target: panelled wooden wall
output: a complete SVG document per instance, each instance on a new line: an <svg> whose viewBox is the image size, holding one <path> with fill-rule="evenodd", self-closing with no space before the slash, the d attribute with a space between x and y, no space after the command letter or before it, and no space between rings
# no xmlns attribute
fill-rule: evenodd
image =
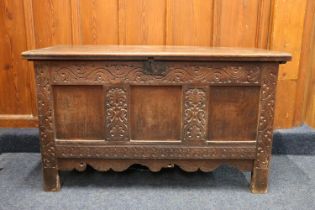
<svg viewBox="0 0 315 210"><path fill-rule="evenodd" d="M37 122L36 106L33 73L31 65L21 59L20 54L24 50L58 44L143 44L217 46L236 47L256 47L287 51L293 53L293 61L281 67L277 97L275 127L290 127L304 122L310 113L314 115L315 105L314 94L310 94L310 88L315 91L314 83L307 79L306 75L310 75L312 65L301 63L304 57L310 57L311 51L306 45L307 41L313 38L305 33L310 30L315 19L306 17L312 16L314 10L308 8L315 7L311 0L188 0L0 0L0 127L13 127L36 126ZM315 121L309 121L315 127Z"/></svg>
<svg viewBox="0 0 315 210"><path fill-rule="evenodd" d="M305 25L308 26L304 32L303 43L303 47L300 70L300 76L299 80L300 82L300 86L305 85L305 91L299 96L305 99L305 103L300 103L302 107L301 115L305 117L304 118L306 123L315 127L315 1L309 1L307 8L306 14Z"/></svg>

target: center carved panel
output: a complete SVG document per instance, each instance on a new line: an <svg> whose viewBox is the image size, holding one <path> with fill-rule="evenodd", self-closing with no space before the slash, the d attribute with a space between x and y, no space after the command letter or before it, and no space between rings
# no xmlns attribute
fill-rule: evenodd
<svg viewBox="0 0 315 210"><path fill-rule="evenodd" d="M129 140L128 125L128 109L127 90L124 88L117 87L113 88L109 88L107 91L106 96L106 103L105 105L106 109L105 113L106 125L106 140L110 141L114 140L119 141Z"/></svg>
<svg viewBox="0 0 315 210"><path fill-rule="evenodd" d="M202 140L206 140L207 136L207 89L205 88L191 88L193 89L189 89L185 90L184 95L184 140L187 141L193 140L194 141Z"/></svg>

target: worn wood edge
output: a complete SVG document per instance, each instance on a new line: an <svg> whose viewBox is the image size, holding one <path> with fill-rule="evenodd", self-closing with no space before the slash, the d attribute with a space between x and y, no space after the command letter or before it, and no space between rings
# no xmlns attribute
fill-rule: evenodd
<svg viewBox="0 0 315 210"><path fill-rule="evenodd" d="M292 57L290 53L278 51L273 51L256 48L237 48L215 47L174 46L160 45L102 45L104 46L96 45L57 45L54 46L22 52L23 57L30 60L110 60L127 60L145 60L148 58L153 58L159 60L217 60L228 61L232 60L239 61L275 61L280 62L289 61Z"/></svg>
<svg viewBox="0 0 315 210"><path fill-rule="evenodd" d="M253 164L253 160L174 160L170 159L166 160L140 160L142 159L134 160L125 160L117 159L113 160L103 159L58 159L58 169L61 170L69 171L73 170L82 171L86 170L87 166L89 166L98 171L102 171L103 172L107 171L112 170L116 172L121 172L127 170L131 166L135 164L139 164L148 168L152 172L157 172L164 168L173 168L175 165L179 167L184 171L189 172L197 172L195 171L209 172L214 170L222 165L228 165L236 168L242 171L251 171Z"/></svg>
<svg viewBox="0 0 315 210"><path fill-rule="evenodd" d="M44 168L42 169L44 182L43 184L43 188L45 192L56 192L60 191L61 187L59 173L57 168Z"/></svg>
<svg viewBox="0 0 315 210"><path fill-rule="evenodd" d="M254 194L264 194L268 192L268 187L269 177L268 172L269 174L269 169L260 169L254 168L251 174L251 176L250 191Z"/></svg>
<svg viewBox="0 0 315 210"><path fill-rule="evenodd" d="M129 55L131 56L123 55L110 55L112 56L106 55L38 55L22 53L23 58L31 61L38 60L55 60L70 61L74 60L75 61L79 60L82 61L87 60L85 61L95 60L100 61L98 60L115 61L142 61L147 59L152 58L156 60L167 61L245 61L268 62L279 62L283 64L291 60L291 54L284 55L277 57L271 57L266 56L262 57L252 56L229 56L225 57L219 56L179 56L181 55L163 56L150 55L144 56L139 56Z"/></svg>

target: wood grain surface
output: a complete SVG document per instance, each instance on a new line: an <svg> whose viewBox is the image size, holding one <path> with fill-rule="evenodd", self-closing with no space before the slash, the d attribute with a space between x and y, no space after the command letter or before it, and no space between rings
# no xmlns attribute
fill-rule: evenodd
<svg viewBox="0 0 315 210"><path fill-rule="evenodd" d="M0 50L1 54L0 67L0 126L37 126L37 110L35 100L34 76L31 66L21 59L20 53L26 50L60 44L130 44L187 45L227 47L257 47L290 52L293 56L293 61L281 67L279 78L278 93L282 97L277 99L277 116L275 120L275 127L290 127L304 122L314 108L310 94L312 88L304 78L308 77L312 69L309 64L305 65L303 60L311 56L311 51L307 47L310 39L308 35L313 27L314 16L307 14L306 8L311 15L314 7L311 0L295 1L291 0L146 0L52 0L43 2L39 0L30 0L14 1L0 0L0 30ZM288 94L287 89L292 90ZM313 125L312 121L308 120Z"/></svg>
<svg viewBox="0 0 315 210"><path fill-rule="evenodd" d="M241 48L224 48L184 46L133 45L59 45L22 52L22 56L30 60L93 60L97 59L102 60L136 60L140 59L145 60L149 59L162 60L187 60L224 61L268 61L285 62L291 60L291 55L288 53L261 49Z"/></svg>
<svg viewBox="0 0 315 210"><path fill-rule="evenodd" d="M102 105L104 101L104 97L103 90L102 86L56 86L53 88L55 112L56 138L59 139L104 139L104 109Z"/></svg>
<svg viewBox="0 0 315 210"><path fill-rule="evenodd" d="M155 86L132 86L130 92L130 106L131 138L133 140L180 140L181 138L181 109L182 93L181 86L165 86L161 87Z"/></svg>
<svg viewBox="0 0 315 210"><path fill-rule="evenodd" d="M209 139L214 140L229 140L233 139L238 140L256 140L256 134L255 130L257 127L257 123L259 103L259 87L212 87L210 88L209 111Z"/></svg>

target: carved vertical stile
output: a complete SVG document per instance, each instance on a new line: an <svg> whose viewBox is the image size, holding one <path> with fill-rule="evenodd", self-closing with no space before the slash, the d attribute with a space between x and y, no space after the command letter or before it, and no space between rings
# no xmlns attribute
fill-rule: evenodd
<svg viewBox="0 0 315 210"><path fill-rule="evenodd" d="M261 107L259 115L258 133L257 144L257 161L256 168L260 168L269 169L269 157L271 153L272 144L273 126L274 113L275 99L275 94L277 79L277 74L275 69L265 69L262 76L262 85L260 103Z"/></svg>
<svg viewBox="0 0 315 210"><path fill-rule="evenodd" d="M192 141L198 142L203 141L205 142L207 138L208 116L207 112L208 106L208 87L185 87L183 95L184 100L183 105L183 140L190 143L195 143Z"/></svg>
<svg viewBox="0 0 315 210"><path fill-rule="evenodd" d="M105 137L107 141L128 141L129 137L128 108L128 89L125 87L110 87L106 90L105 99L105 133L106 131Z"/></svg>
<svg viewBox="0 0 315 210"><path fill-rule="evenodd" d="M54 130L54 119L52 93L52 88L50 78L50 70L46 64L37 64L35 68L36 74L37 93L38 109L39 126L40 138L40 146L42 158L43 172L45 183L44 190L53 191L58 191L60 187L57 162Z"/></svg>
<svg viewBox="0 0 315 210"><path fill-rule="evenodd" d="M53 127L53 111L51 102L52 92L52 88L50 82L49 70L46 65L42 65L36 64L36 78L37 88L38 108L40 137L43 167L46 168L56 168L57 162L55 156L54 128Z"/></svg>
<svg viewBox="0 0 315 210"><path fill-rule="evenodd" d="M268 179L268 173L269 169L272 146L273 128L274 114L276 83L277 85L277 72L278 66L274 64L275 65L266 65L262 72L261 84L260 101L259 119L258 123L257 136L257 156L254 162L254 167L252 173L252 177L251 186L252 192L257 192L259 193L267 191Z"/></svg>

